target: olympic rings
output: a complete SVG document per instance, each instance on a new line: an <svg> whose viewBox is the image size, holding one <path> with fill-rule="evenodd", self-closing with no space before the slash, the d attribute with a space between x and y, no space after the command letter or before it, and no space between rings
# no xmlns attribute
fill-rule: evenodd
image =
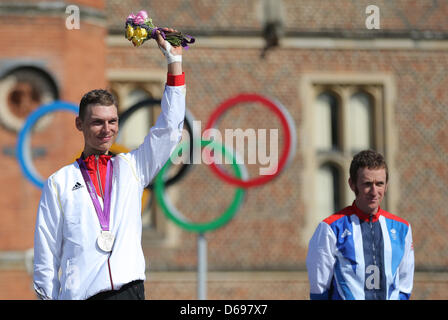
<svg viewBox="0 0 448 320"><path fill-rule="evenodd" d="M258 102L271 111L279 118L285 136L284 145L276 171L271 174L248 180L246 168L236 163L243 163L238 161L236 153L228 151L225 146L213 141L201 140L201 147L212 146L213 150L224 154L226 158L232 161L235 177L227 175L213 160L209 165L214 173L227 182L237 186L233 201L223 214L215 220L205 223L193 223L183 216L170 202L165 193L165 188L182 178L192 161L192 152L190 147L190 161L185 162L175 176L165 180L165 174L169 167L173 164L170 158L156 177L154 184L150 184L147 189L154 187L157 199L167 217L180 226L190 231L202 232L219 228L230 221L234 216L241 205L247 188L261 185L268 182L276 177L292 159L295 153L296 139L296 134L294 122L287 110L279 103L257 94L240 94L221 103L211 115L204 131L213 127L224 112L239 103L250 102ZM19 134L16 152L20 167L26 178L41 189L44 183L33 164L30 149L30 142L31 130L39 118L49 113L60 110L78 113L78 107L73 104L61 101L56 101L37 109L30 114ZM132 106L120 115L120 123L126 122L132 113L145 106L151 106L160 104L160 100L146 99ZM193 135L193 117L186 109L185 123L190 135L188 145L185 141L176 148L173 154L177 154L185 149L187 145L192 146L197 139Z"/></svg>
<svg viewBox="0 0 448 320"><path fill-rule="evenodd" d="M214 111L210 117L204 131L213 128L220 116L227 110L239 103L250 102L258 102L273 112L279 119L281 123L285 137L285 145L280 158L276 171L269 175L266 175L251 179L245 180L233 177L221 170L215 162L210 163L210 167L214 173L227 182L240 187L247 188L261 185L266 183L278 176L279 174L292 159L295 153L296 139L296 132L294 122L288 111L283 105L276 101L271 100L263 96L256 94L240 94L221 103Z"/></svg>
<svg viewBox="0 0 448 320"><path fill-rule="evenodd" d="M22 128L19 133L17 146L16 149L16 153L20 167L25 177L38 187L42 189L44 182L41 176L37 171L32 161L30 144L31 130L34 125L38 120L40 118L49 113L60 110L78 113L78 106L74 105L74 104L62 101L55 101L34 110L27 118Z"/></svg>
<svg viewBox="0 0 448 320"><path fill-rule="evenodd" d="M218 218L209 222L203 223L194 223L189 221L169 200L166 195L163 179L164 174L166 171L172 164L171 157L158 174L155 181L155 187L156 197L162 209L167 217L181 227L189 231L201 233L207 231L213 230L223 226L232 219L242 204L246 190L242 188L237 188L232 202L222 215ZM224 145L219 145L217 142L205 140L201 140L201 147L212 146L214 151L223 152L225 156L232 161L232 166L237 177L245 180L247 173L242 165L241 169L237 163L236 154L233 154L226 149ZM173 153L173 154L177 154L188 145L184 142L177 147Z"/></svg>
<svg viewBox="0 0 448 320"><path fill-rule="evenodd" d="M39 119L47 114L57 111L70 111L78 115L78 106L72 103L61 101L54 101L54 102L44 105L36 109L28 116L22 128L19 133L16 149L16 153L20 168L25 177L37 187L42 188L44 184L44 180L35 167L31 156L30 139L33 127ZM119 116L120 124L123 125L135 111L149 105L150 106L160 104L161 100L147 99L133 105ZM190 163L185 163L177 173L166 182L169 186L174 183L184 176L187 172L190 164L193 161L189 161ZM190 144L193 140L193 134L192 130L194 118L190 112L186 109L185 124L190 136ZM126 147L115 144L110 148L113 153L128 152ZM150 184L146 189L151 189L153 184ZM190 159L192 156L190 153Z"/></svg>
<svg viewBox="0 0 448 320"><path fill-rule="evenodd" d="M133 113L142 108L146 106L153 107L161 104L161 100L149 99L145 99L135 104L123 112L119 117L120 125L127 121ZM183 177L187 172L190 168L190 164L192 163L192 152L190 152L190 159L187 163L183 163L181 167L176 174L172 177L167 179L166 185L169 186L175 183ZM185 113L185 126L189 135L190 145L193 145L193 141L194 137L192 128L194 119L193 115L186 108ZM151 183L145 188L149 189L153 189L153 183Z"/></svg>

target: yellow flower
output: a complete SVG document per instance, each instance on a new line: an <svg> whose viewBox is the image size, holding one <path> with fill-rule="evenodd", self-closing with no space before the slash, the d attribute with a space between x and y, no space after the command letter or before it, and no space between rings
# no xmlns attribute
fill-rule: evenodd
<svg viewBox="0 0 448 320"><path fill-rule="evenodd" d="M143 39L137 37L133 37L132 40L133 45L137 47L141 45L143 43Z"/></svg>
<svg viewBox="0 0 448 320"><path fill-rule="evenodd" d="M126 30L126 38L129 40L131 40L134 35L135 31L134 33L134 28L130 25L128 23Z"/></svg>
<svg viewBox="0 0 448 320"><path fill-rule="evenodd" d="M139 37L142 39L146 39L146 38L148 34L146 29L144 28L138 28L140 29L139 32Z"/></svg>

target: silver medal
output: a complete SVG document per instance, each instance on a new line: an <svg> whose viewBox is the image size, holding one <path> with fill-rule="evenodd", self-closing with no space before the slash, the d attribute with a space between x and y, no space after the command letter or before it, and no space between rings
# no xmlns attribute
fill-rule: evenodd
<svg viewBox="0 0 448 320"><path fill-rule="evenodd" d="M97 243L100 249L106 252L111 252L112 250L113 245L114 241L114 236L110 231L106 230L102 230L100 235L98 236Z"/></svg>

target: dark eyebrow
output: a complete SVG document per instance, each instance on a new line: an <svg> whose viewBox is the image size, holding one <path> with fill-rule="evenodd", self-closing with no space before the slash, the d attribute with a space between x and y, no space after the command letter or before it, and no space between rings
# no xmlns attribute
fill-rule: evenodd
<svg viewBox="0 0 448 320"><path fill-rule="evenodd" d="M92 122L99 121L103 122L108 121L116 121L120 118L117 117L114 117L109 119L105 119L92 117L91 120Z"/></svg>
<svg viewBox="0 0 448 320"><path fill-rule="evenodd" d="M365 181L360 182L363 184L372 184L373 182L369 180L365 180ZM385 181L379 180L381 181L376 181L376 184L380 183L385 184Z"/></svg>

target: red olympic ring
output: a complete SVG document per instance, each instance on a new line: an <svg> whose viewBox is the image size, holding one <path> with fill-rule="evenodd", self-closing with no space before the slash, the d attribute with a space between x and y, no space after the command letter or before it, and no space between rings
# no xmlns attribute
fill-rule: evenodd
<svg viewBox="0 0 448 320"><path fill-rule="evenodd" d="M261 185L266 183L278 176L287 163L290 158L291 151L294 147L292 141L296 137L292 137L293 125L289 119L289 122L285 114L286 109L281 110L277 104L267 98L257 94L240 94L221 103L214 111L211 115L205 128L204 132L209 129L213 128L220 116L227 110L240 103L249 102L258 102L273 112L279 119L281 123L285 137L284 141L285 145L279 160L277 168L272 174L260 176L256 178L243 180L229 175L225 172L213 161L209 165L212 171L225 181L229 183L240 187L247 188Z"/></svg>

